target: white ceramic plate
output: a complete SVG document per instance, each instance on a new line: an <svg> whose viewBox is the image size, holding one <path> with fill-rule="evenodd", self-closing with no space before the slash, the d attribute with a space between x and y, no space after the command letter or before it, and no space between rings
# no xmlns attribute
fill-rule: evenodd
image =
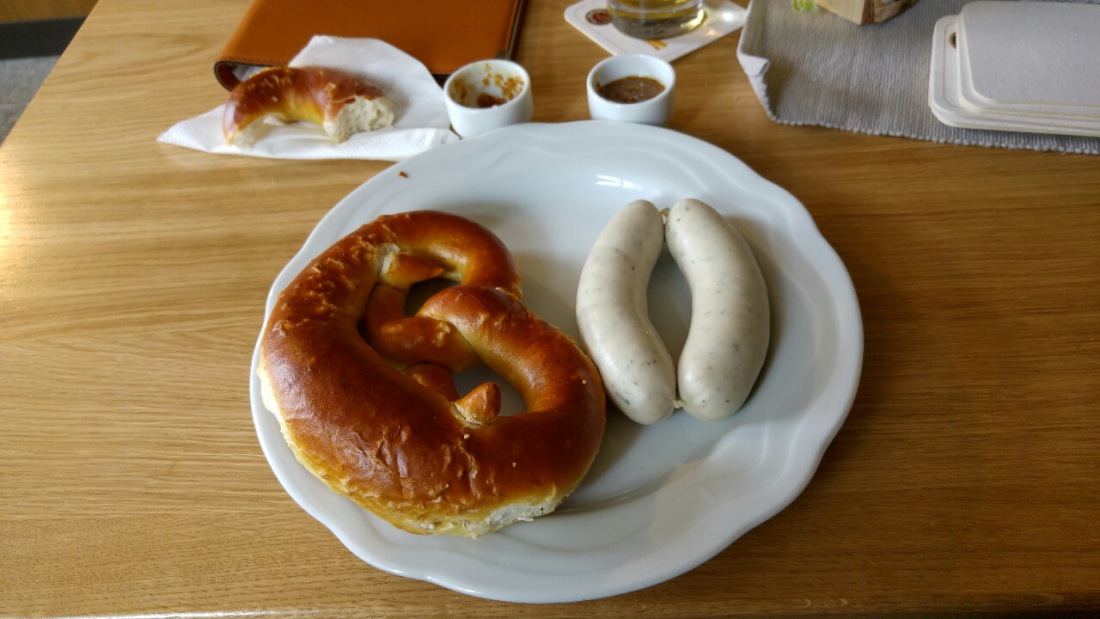
<svg viewBox="0 0 1100 619"><path fill-rule="evenodd" d="M294 500L335 533L353 553L377 568L483 598L530 603L567 602L610 596L654 585L691 570L788 505L808 484L828 444L843 423L855 395L862 364L863 337L859 307L850 277L805 210L790 194L759 177L732 155L694 138L662 128L590 121L558 125L519 125L421 154L383 171L341 201L323 219L274 284L266 306L269 314L277 295L310 260L340 238L380 214L427 208L452 212L477 220L497 233L512 250L524 280L525 303L538 314L576 338L575 295L580 270L594 240L616 209L640 197L666 208L679 198L698 197L724 212L740 228L755 251L769 286L773 326L772 347L755 391L739 414L719 423L703 423L680 412L656 426L639 427L611 408L603 448L588 477L570 499L553 514L477 539L417 536L399 531L330 490L298 464L284 442L275 418L262 406L253 358L252 407L260 442L274 472ZM678 351L686 334L691 299L685 282L666 255L659 263L650 287L652 319L670 347Z"/></svg>

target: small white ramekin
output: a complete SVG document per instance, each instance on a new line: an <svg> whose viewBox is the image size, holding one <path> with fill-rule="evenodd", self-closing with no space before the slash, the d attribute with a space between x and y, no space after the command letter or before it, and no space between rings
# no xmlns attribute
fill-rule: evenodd
<svg viewBox="0 0 1100 619"><path fill-rule="evenodd" d="M675 88L675 71L669 63L659 58L642 54L625 54L609 57L596 64L590 72L587 79L587 92L590 115L592 119L630 122L654 125L666 125L674 108ZM656 80L665 86L664 90L653 98L643 101L631 103L622 103L606 99L599 94L600 87L617 79L631 76L649 77Z"/></svg>
<svg viewBox="0 0 1100 619"><path fill-rule="evenodd" d="M464 138L472 138L504 126L531 121L533 106L530 76L521 65L508 60L492 59L470 63L451 74L444 84L444 90L447 110L453 130ZM499 100L504 100L502 104L483 107L478 105L478 98L484 95Z"/></svg>

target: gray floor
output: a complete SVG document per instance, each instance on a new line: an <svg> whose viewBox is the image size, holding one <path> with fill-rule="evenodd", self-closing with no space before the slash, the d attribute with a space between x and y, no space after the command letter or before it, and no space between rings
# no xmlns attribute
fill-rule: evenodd
<svg viewBox="0 0 1100 619"><path fill-rule="evenodd" d="M19 117L57 61L57 56L36 57L0 60L0 143L2 143Z"/></svg>

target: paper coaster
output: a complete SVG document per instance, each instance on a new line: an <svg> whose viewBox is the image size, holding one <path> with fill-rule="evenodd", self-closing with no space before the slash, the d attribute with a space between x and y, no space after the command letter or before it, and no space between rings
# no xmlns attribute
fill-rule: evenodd
<svg viewBox="0 0 1100 619"><path fill-rule="evenodd" d="M565 20L613 55L628 53L639 53L658 57L670 62L741 28L744 22L746 10L728 0L707 0L705 7L706 17L703 23L691 32L667 39L645 40L630 37L618 31L611 23L611 18L606 8L607 0L584 0L568 7L565 12Z"/></svg>
<svg viewBox="0 0 1100 619"><path fill-rule="evenodd" d="M1100 122L1081 119L1062 118L1000 112L996 110L976 110L966 105L961 96L960 50L952 42L960 27L958 15L949 15L938 20L933 35L933 41L928 103L934 115L946 125L963 128L1094 137L1100 137Z"/></svg>

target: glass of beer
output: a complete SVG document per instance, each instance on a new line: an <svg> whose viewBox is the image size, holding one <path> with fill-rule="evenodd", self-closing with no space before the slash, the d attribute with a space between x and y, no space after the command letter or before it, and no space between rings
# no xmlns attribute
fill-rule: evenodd
<svg viewBox="0 0 1100 619"><path fill-rule="evenodd" d="M618 30L631 37L648 40L669 38L689 32L701 24L705 19L704 0L608 0L608 11L612 18L612 23Z"/></svg>

